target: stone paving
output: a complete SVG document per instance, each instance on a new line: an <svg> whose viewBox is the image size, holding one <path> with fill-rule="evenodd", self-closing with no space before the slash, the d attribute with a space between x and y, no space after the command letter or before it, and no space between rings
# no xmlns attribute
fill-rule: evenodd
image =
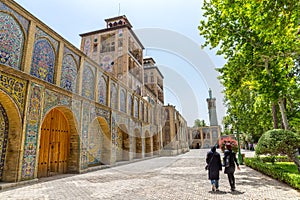
<svg viewBox="0 0 300 200"><path fill-rule="evenodd" d="M241 166L241 171L237 171L235 175L237 191L231 193L227 177L221 172L220 188L220 192L211 192L211 187L207 175L207 171L204 170L207 149L193 150L185 154L173 157L159 157L101 170L78 175L70 175L58 176L40 180L38 183L6 189L0 192L0 199L10 200L11 199L16 200L21 199L66 200L110 199L117 200L166 200L170 199L175 200L197 200L214 199L231 200L235 199L256 200L282 200L286 199L293 200L300 200L300 192L286 185L261 174L245 166ZM246 152L246 156L251 156L253 152Z"/></svg>

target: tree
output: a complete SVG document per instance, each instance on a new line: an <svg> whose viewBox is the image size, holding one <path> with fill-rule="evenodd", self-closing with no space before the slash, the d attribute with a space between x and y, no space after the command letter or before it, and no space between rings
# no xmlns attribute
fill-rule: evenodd
<svg viewBox="0 0 300 200"><path fill-rule="evenodd" d="M201 34L206 40L203 46L211 46L211 48L219 48L216 54L225 56L227 63L219 71L221 74L220 79L225 88L225 95L234 112L229 114L233 115L239 110L238 106L242 104L235 104L234 99L238 93L242 92L244 89L248 89L255 103L263 100L265 105L269 105L271 111L273 116L274 127L276 127L277 114L277 110L280 110L281 119L285 129L289 129L288 113L286 109L291 109L292 102L295 101L296 90L299 89L299 82L296 81L297 77L291 73L293 70L299 58L300 48L299 34L300 4L299 0L292 0L282 1L276 0L272 1L258 0L205 0L203 7L205 20L200 21L199 29ZM286 104L286 99L290 100L289 104ZM240 118L239 122L244 119Z"/></svg>
<svg viewBox="0 0 300 200"><path fill-rule="evenodd" d="M297 154L297 149L300 145L300 135L291 131L287 130L277 129L272 130L268 131L262 135L257 144L255 148L255 152L257 155L266 154L270 154L271 156L275 156L280 154L283 155L287 155L289 159L293 160L296 165L297 165L299 173L300 173L300 163Z"/></svg>
<svg viewBox="0 0 300 200"><path fill-rule="evenodd" d="M196 119L194 122L194 127L193 125L194 128L198 127L202 127L206 126L206 124L204 120Z"/></svg>

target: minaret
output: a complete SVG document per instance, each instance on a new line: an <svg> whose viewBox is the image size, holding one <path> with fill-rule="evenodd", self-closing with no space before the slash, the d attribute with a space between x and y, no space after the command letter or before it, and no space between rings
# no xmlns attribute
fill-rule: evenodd
<svg viewBox="0 0 300 200"><path fill-rule="evenodd" d="M218 126L217 118L216 107L216 99L214 98L212 98L212 92L210 88L209 91L209 98L207 98L208 108L209 114L209 118L210 126Z"/></svg>

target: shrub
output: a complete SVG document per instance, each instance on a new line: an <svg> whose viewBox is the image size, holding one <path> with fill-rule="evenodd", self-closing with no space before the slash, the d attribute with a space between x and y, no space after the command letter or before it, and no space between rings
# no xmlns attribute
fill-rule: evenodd
<svg viewBox="0 0 300 200"><path fill-rule="evenodd" d="M266 154L273 155L286 155L290 158L293 158L296 152L296 151L300 145L300 138L299 134L297 134L291 131L279 129L275 129L266 132L262 135L257 144L255 148L255 153L258 155Z"/></svg>

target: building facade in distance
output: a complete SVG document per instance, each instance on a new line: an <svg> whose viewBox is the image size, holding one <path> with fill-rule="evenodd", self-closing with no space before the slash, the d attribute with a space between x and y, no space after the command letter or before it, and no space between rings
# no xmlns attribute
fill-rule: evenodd
<svg viewBox="0 0 300 200"><path fill-rule="evenodd" d="M209 148L213 146L213 145L217 145L219 140L221 137L221 131L217 121L216 104L216 99L212 97L212 92L210 88L209 91L209 98L207 98L208 110L209 116L210 126L198 127L193 128L189 128L189 147L193 149L205 148Z"/></svg>

